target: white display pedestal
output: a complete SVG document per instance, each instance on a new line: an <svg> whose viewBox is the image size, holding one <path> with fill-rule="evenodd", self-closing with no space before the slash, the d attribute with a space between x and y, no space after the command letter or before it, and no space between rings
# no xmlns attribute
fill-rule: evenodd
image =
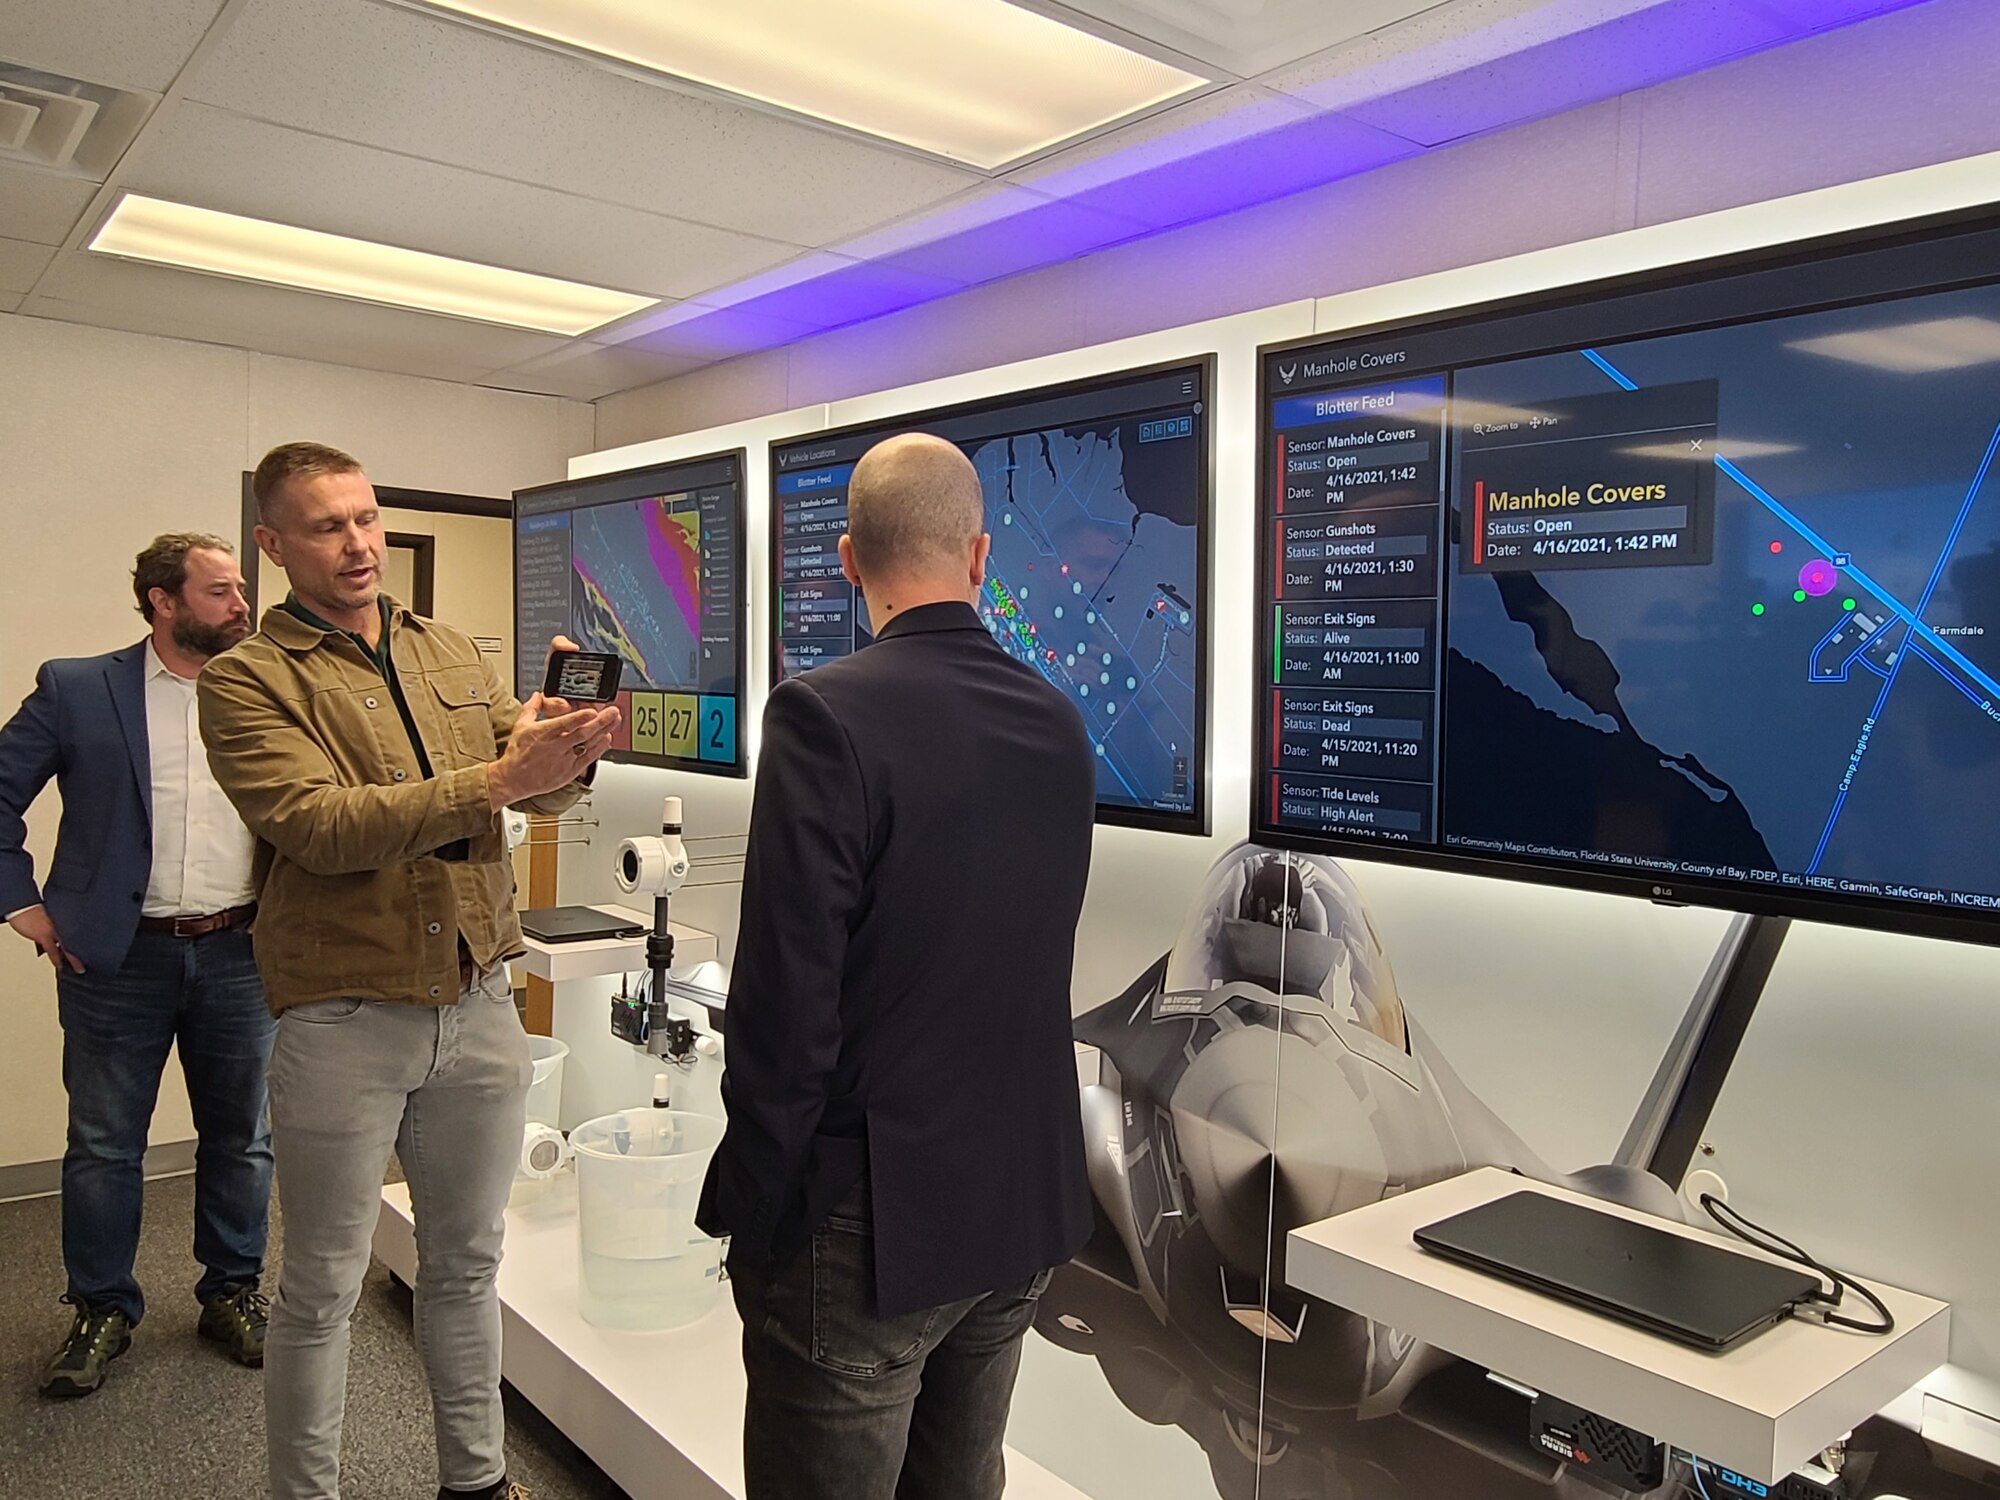
<svg viewBox="0 0 2000 1500"><path fill-rule="evenodd" d="M507 1210L506 1254L497 1279L503 1317L503 1376L635 1500L740 1500L744 1493L741 1452L745 1394L740 1325L726 1287L714 1311L686 1328L663 1333L620 1333L592 1327L578 1311L577 1200L575 1174L565 1171L552 1180L542 1197ZM373 1251L396 1276L414 1285L417 1252L406 1184L384 1187ZM1007 1460L1009 1500L1086 1500L1082 1493L1009 1448Z"/></svg>
<svg viewBox="0 0 2000 1500"><path fill-rule="evenodd" d="M1569 1401L1768 1484L1790 1472L1935 1371L1947 1356L1950 1308L1933 1299L1874 1284L1896 1317L1896 1333L1882 1338L1790 1320L1723 1355L1708 1355L1421 1251L1411 1238L1415 1229L1522 1189L1538 1191L1753 1254L1737 1243L1488 1167L1295 1230L1287 1241L1287 1278L1293 1286L1532 1387Z"/></svg>
<svg viewBox="0 0 2000 1500"><path fill-rule="evenodd" d="M589 977L636 971L646 967L646 933L651 931L653 916L635 909L611 905L597 905L590 908L627 921L643 930L636 937L551 943L524 936L526 952L514 961L528 974L555 983ZM718 952L714 934L669 922L675 942L674 966L679 968L713 960Z"/></svg>

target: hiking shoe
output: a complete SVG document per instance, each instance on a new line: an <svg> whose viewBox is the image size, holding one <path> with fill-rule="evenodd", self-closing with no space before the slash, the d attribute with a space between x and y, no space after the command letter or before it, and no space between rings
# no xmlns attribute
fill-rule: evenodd
<svg viewBox="0 0 2000 1500"><path fill-rule="evenodd" d="M204 1339L220 1344L235 1361L247 1367L260 1368L264 1361L265 1337L269 1314L269 1300L253 1285L227 1290L205 1301L198 1326L198 1334Z"/></svg>
<svg viewBox="0 0 2000 1500"><path fill-rule="evenodd" d="M69 1335L46 1367L39 1387L43 1396L61 1400L91 1395L103 1384L109 1363L128 1349L131 1342L131 1322L121 1311L77 1306Z"/></svg>
<svg viewBox="0 0 2000 1500"><path fill-rule="evenodd" d="M440 1489L439 1500L533 1500L526 1486L504 1479L486 1490L472 1491Z"/></svg>

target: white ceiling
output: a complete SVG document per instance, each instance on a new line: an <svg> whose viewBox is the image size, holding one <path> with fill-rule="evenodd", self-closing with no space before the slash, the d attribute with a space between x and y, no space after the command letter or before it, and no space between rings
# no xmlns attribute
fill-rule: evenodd
<svg viewBox="0 0 2000 1500"><path fill-rule="evenodd" d="M1050 13L1072 12L1095 19L1132 35L1153 40L1246 78L1333 47L1430 9L1449 9L1449 0L1067 0L1067 5L1037 6Z"/></svg>
<svg viewBox="0 0 2000 1500"><path fill-rule="evenodd" d="M933 262L907 254L946 226L959 230L1220 141L1329 109L1345 110L1343 147L1395 157L1432 143L1423 114L1369 116L1366 106L1388 92L1662 0L1016 0L1220 78L1213 91L995 177L704 91L676 87L384 0L0 0L0 61L164 96L131 148L102 184L0 162L0 309L321 360L588 399L682 373L736 351L702 314L772 288L860 260L904 253L880 273L909 295L942 294L1008 269L960 252ZM578 342L91 256L80 248L125 190L650 295L664 305ZM1713 0L1797 28L1828 9L1826 0ZM1144 233L1165 221L1135 200L1105 219L1105 239ZM803 312L799 321L760 319L756 330L770 342L803 336L818 326Z"/></svg>

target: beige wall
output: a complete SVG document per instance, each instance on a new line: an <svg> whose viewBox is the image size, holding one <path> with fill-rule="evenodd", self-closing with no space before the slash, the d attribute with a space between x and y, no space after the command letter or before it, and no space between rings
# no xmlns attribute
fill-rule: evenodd
<svg viewBox="0 0 2000 1500"><path fill-rule="evenodd" d="M389 507L383 510L388 531L435 537L433 615L478 638L494 638L502 643L493 666L510 692L514 687L515 642L513 635L513 531L510 519L425 512ZM528 879L527 847L516 850L515 873L518 888L525 893Z"/></svg>
<svg viewBox="0 0 2000 1500"><path fill-rule="evenodd" d="M0 600L0 714L27 694L41 659L109 651L141 636L128 581L132 558L151 536L168 529L206 529L234 539L240 528L241 473L276 442L307 437L348 448L375 472L400 485L494 496L564 476L566 458L593 447L593 411L578 403L284 359L0 314L0 506L10 542L8 581ZM0 1168L60 1157L65 1115L52 978L19 938L0 932L0 1008L7 1044L0 1048ZM481 633L506 633L510 587L504 540L447 590L444 542L440 542L439 609L491 609L499 628L471 625ZM155 1122L156 1143L193 1134L176 1069L171 1069ZM45 862L57 812L52 792L30 812L30 848Z"/></svg>
<svg viewBox="0 0 2000 1500"><path fill-rule="evenodd" d="M384 527L388 532L436 536L433 615L476 637L496 637L504 644L496 666L503 681L512 688L512 523L504 518L433 513L384 506ZM257 595L261 609L278 603L287 592L284 573L260 554L258 560ZM385 562L384 586L402 602L411 603L408 584L413 554L400 549ZM393 476L370 474L382 484L400 484Z"/></svg>

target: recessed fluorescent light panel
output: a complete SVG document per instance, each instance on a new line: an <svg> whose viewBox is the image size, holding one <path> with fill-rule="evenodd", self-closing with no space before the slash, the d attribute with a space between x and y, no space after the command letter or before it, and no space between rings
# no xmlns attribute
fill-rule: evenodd
<svg viewBox="0 0 2000 1500"><path fill-rule="evenodd" d="M118 257L488 323L574 337L654 304L656 299L135 195L126 195L87 246L91 251Z"/></svg>
<svg viewBox="0 0 2000 1500"><path fill-rule="evenodd" d="M424 0L429 6L804 114L983 169L994 169L1207 85L1208 80L1002 0L585 0Z"/></svg>

